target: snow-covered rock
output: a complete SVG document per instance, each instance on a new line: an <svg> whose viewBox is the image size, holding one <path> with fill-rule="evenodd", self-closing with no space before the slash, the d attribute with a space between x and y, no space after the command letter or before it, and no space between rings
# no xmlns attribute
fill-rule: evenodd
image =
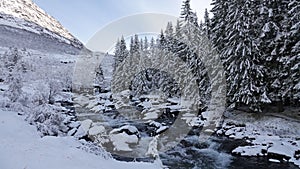
<svg viewBox="0 0 300 169"><path fill-rule="evenodd" d="M151 110L146 109L142 111L141 114L143 114L144 117L142 118L145 120L153 120L158 118L159 116L160 110L151 109Z"/></svg>
<svg viewBox="0 0 300 169"><path fill-rule="evenodd" d="M83 121L82 121L80 126L75 134L75 137L80 138L87 135L89 130L90 129L93 122L91 121L93 120L88 119Z"/></svg>
<svg viewBox="0 0 300 169"><path fill-rule="evenodd" d="M233 154L235 154L243 156L263 156L262 151L264 149L265 149L267 148L259 145L255 145L253 146L242 146L237 148L232 151Z"/></svg>
<svg viewBox="0 0 300 169"><path fill-rule="evenodd" d="M138 142L138 137L135 135L130 135L124 132L116 134L110 134L110 139L114 146L114 150L119 151L132 151L132 150L129 146L129 144L137 144Z"/></svg>
<svg viewBox="0 0 300 169"><path fill-rule="evenodd" d="M88 133L88 137L95 143L100 144L100 145L104 143L109 142L109 139L106 132L106 128L104 126L100 125L99 125L95 123L95 125L94 123L90 129L89 129Z"/></svg>
<svg viewBox="0 0 300 169"><path fill-rule="evenodd" d="M88 134L91 136L95 136L105 132L106 131L104 126L93 126L93 127L89 129Z"/></svg>
<svg viewBox="0 0 300 169"><path fill-rule="evenodd" d="M112 134L120 133L124 132L130 135L139 135L139 133L138 129L134 126L128 125L126 125L119 128L115 129L114 129L109 133Z"/></svg>
<svg viewBox="0 0 300 169"><path fill-rule="evenodd" d="M126 125L119 128L115 129L113 129L109 134L109 136L110 140L114 146L114 150L119 151L132 151L131 147L130 149L130 144L137 144L139 140L139 132L137 128L134 126Z"/></svg>
<svg viewBox="0 0 300 169"><path fill-rule="evenodd" d="M223 134L233 139L246 139L249 144L248 146L242 146L238 147L231 152L234 154L245 156L265 156L269 158L271 162L288 161L300 166L300 160L297 156L297 152L300 152L300 144L297 138L300 134L298 129L300 128L300 124L296 122L289 121L281 118L273 117L264 117L259 119L251 117L247 114L238 114L230 119L225 120L223 127L216 133Z"/></svg>
<svg viewBox="0 0 300 169"><path fill-rule="evenodd" d="M295 154L295 150L297 150L297 147L293 146L288 143L280 142L276 142L267 150L268 156L272 156L272 158L276 157L280 159L290 160L294 155Z"/></svg>

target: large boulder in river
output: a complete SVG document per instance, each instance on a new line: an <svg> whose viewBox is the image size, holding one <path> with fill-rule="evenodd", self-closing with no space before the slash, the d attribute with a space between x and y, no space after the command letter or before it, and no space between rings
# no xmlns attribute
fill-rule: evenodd
<svg viewBox="0 0 300 169"><path fill-rule="evenodd" d="M87 136L88 132L91 127L93 122L91 122L93 121L88 119L83 121L82 121L80 126L75 134L75 137L80 138L81 138L85 136Z"/></svg>

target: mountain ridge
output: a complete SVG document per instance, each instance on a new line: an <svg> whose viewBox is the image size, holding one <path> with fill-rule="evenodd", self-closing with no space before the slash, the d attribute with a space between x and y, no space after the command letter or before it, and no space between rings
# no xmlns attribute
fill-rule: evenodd
<svg viewBox="0 0 300 169"><path fill-rule="evenodd" d="M0 0L0 25L10 26L32 32L38 34L44 34L49 35L58 40L65 43L81 49L84 45L76 38L65 28L61 24L61 23L54 18L48 14L42 9L35 4L32 0Z"/></svg>

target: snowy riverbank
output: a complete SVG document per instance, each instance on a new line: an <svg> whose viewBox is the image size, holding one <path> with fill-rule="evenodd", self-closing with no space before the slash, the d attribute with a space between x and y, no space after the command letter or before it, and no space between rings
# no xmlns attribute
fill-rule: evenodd
<svg viewBox="0 0 300 169"><path fill-rule="evenodd" d="M259 156L268 157L269 161L274 162L291 162L300 167L300 123L296 121L292 121L288 118L269 116L263 116L240 112L226 112L225 115L226 117L222 128L217 133L220 135L224 135L230 138L235 139L244 139L250 144L247 146L240 146L233 150L232 153L237 155L244 156Z"/></svg>
<svg viewBox="0 0 300 169"><path fill-rule="evenodd" d="M120 162L110 158L105 153L99 156L87 152L79 148L84 146L79 141L72 137L56 137L48 136L41 138L37 132L35 126L31 126L26 122L15 112L0 111L0 168L7 169L25 168L36 169L44 168L45 169L61 168L68 169L116 169L120 168L125 169L137 169L141 168L146 169L160 168L154 164L137 162L133 163L125 162Z"/></svg>

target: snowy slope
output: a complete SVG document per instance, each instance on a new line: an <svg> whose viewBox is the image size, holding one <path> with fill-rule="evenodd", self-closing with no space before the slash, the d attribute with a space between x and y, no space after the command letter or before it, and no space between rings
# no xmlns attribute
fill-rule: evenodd
<svg viewBox="0 0 300 169"><path fill-rule="evenodd" d="M18 36L18 34L24 34L28 33L35 34L30 36L38 36L48 39L52 40L55 43L61 43L56 46L70 46L77 49L81 49L83 46L81 42L74 37L56 20L41 9L30 0L0 0L0 25L1 29L8 29L12 32L9 33L1 31L0 34L2 35L6 35L4 38L0 37L2 41L6 42L8 43L0 43L1 46L5 46L7 47L12 46L28 48L33 48L41 42L34 44L30 44L30 40L27 45L20 45L19 41L24 41L24 36ZM43 43L42 44L45 48L48 44ZM35 39L34 37L30 39ZM41 39L40 37L36 39ZM15 41L16 42L10 42ZM30 45L30 47L27 46Z"/></svg>
<svg viewBox="0 0 300 169"><path fill-rule="evenodd" d="M0 11L1 13L13 16L17 18L21 18L25 21L34 23L42 27L47 29L47 30L56 34L66 39L75 44L79 45L80 43L77 39L70 34L59 22L49 15L30 0L0 0ZM28 24L24 24L23 27L29 27L32 25Z"/></svg>
<svg viewBox="0 0 300 169"><path fill-rule="evenodd" d="M52 169L56 168L65 169L120 169L118 168L127 169L153 169L158 168L154 164L146 163L133 163L121 162L111 159L104 159L100 156L88 153L81 149L77 149L82 145L72 137L48 137L40 138L37 133L35 127L28 124L19 116L17 116L15 112L10 112L0 111L0 169L15 169L19 168L38 169L42 168L45 169Z"/></svg>

